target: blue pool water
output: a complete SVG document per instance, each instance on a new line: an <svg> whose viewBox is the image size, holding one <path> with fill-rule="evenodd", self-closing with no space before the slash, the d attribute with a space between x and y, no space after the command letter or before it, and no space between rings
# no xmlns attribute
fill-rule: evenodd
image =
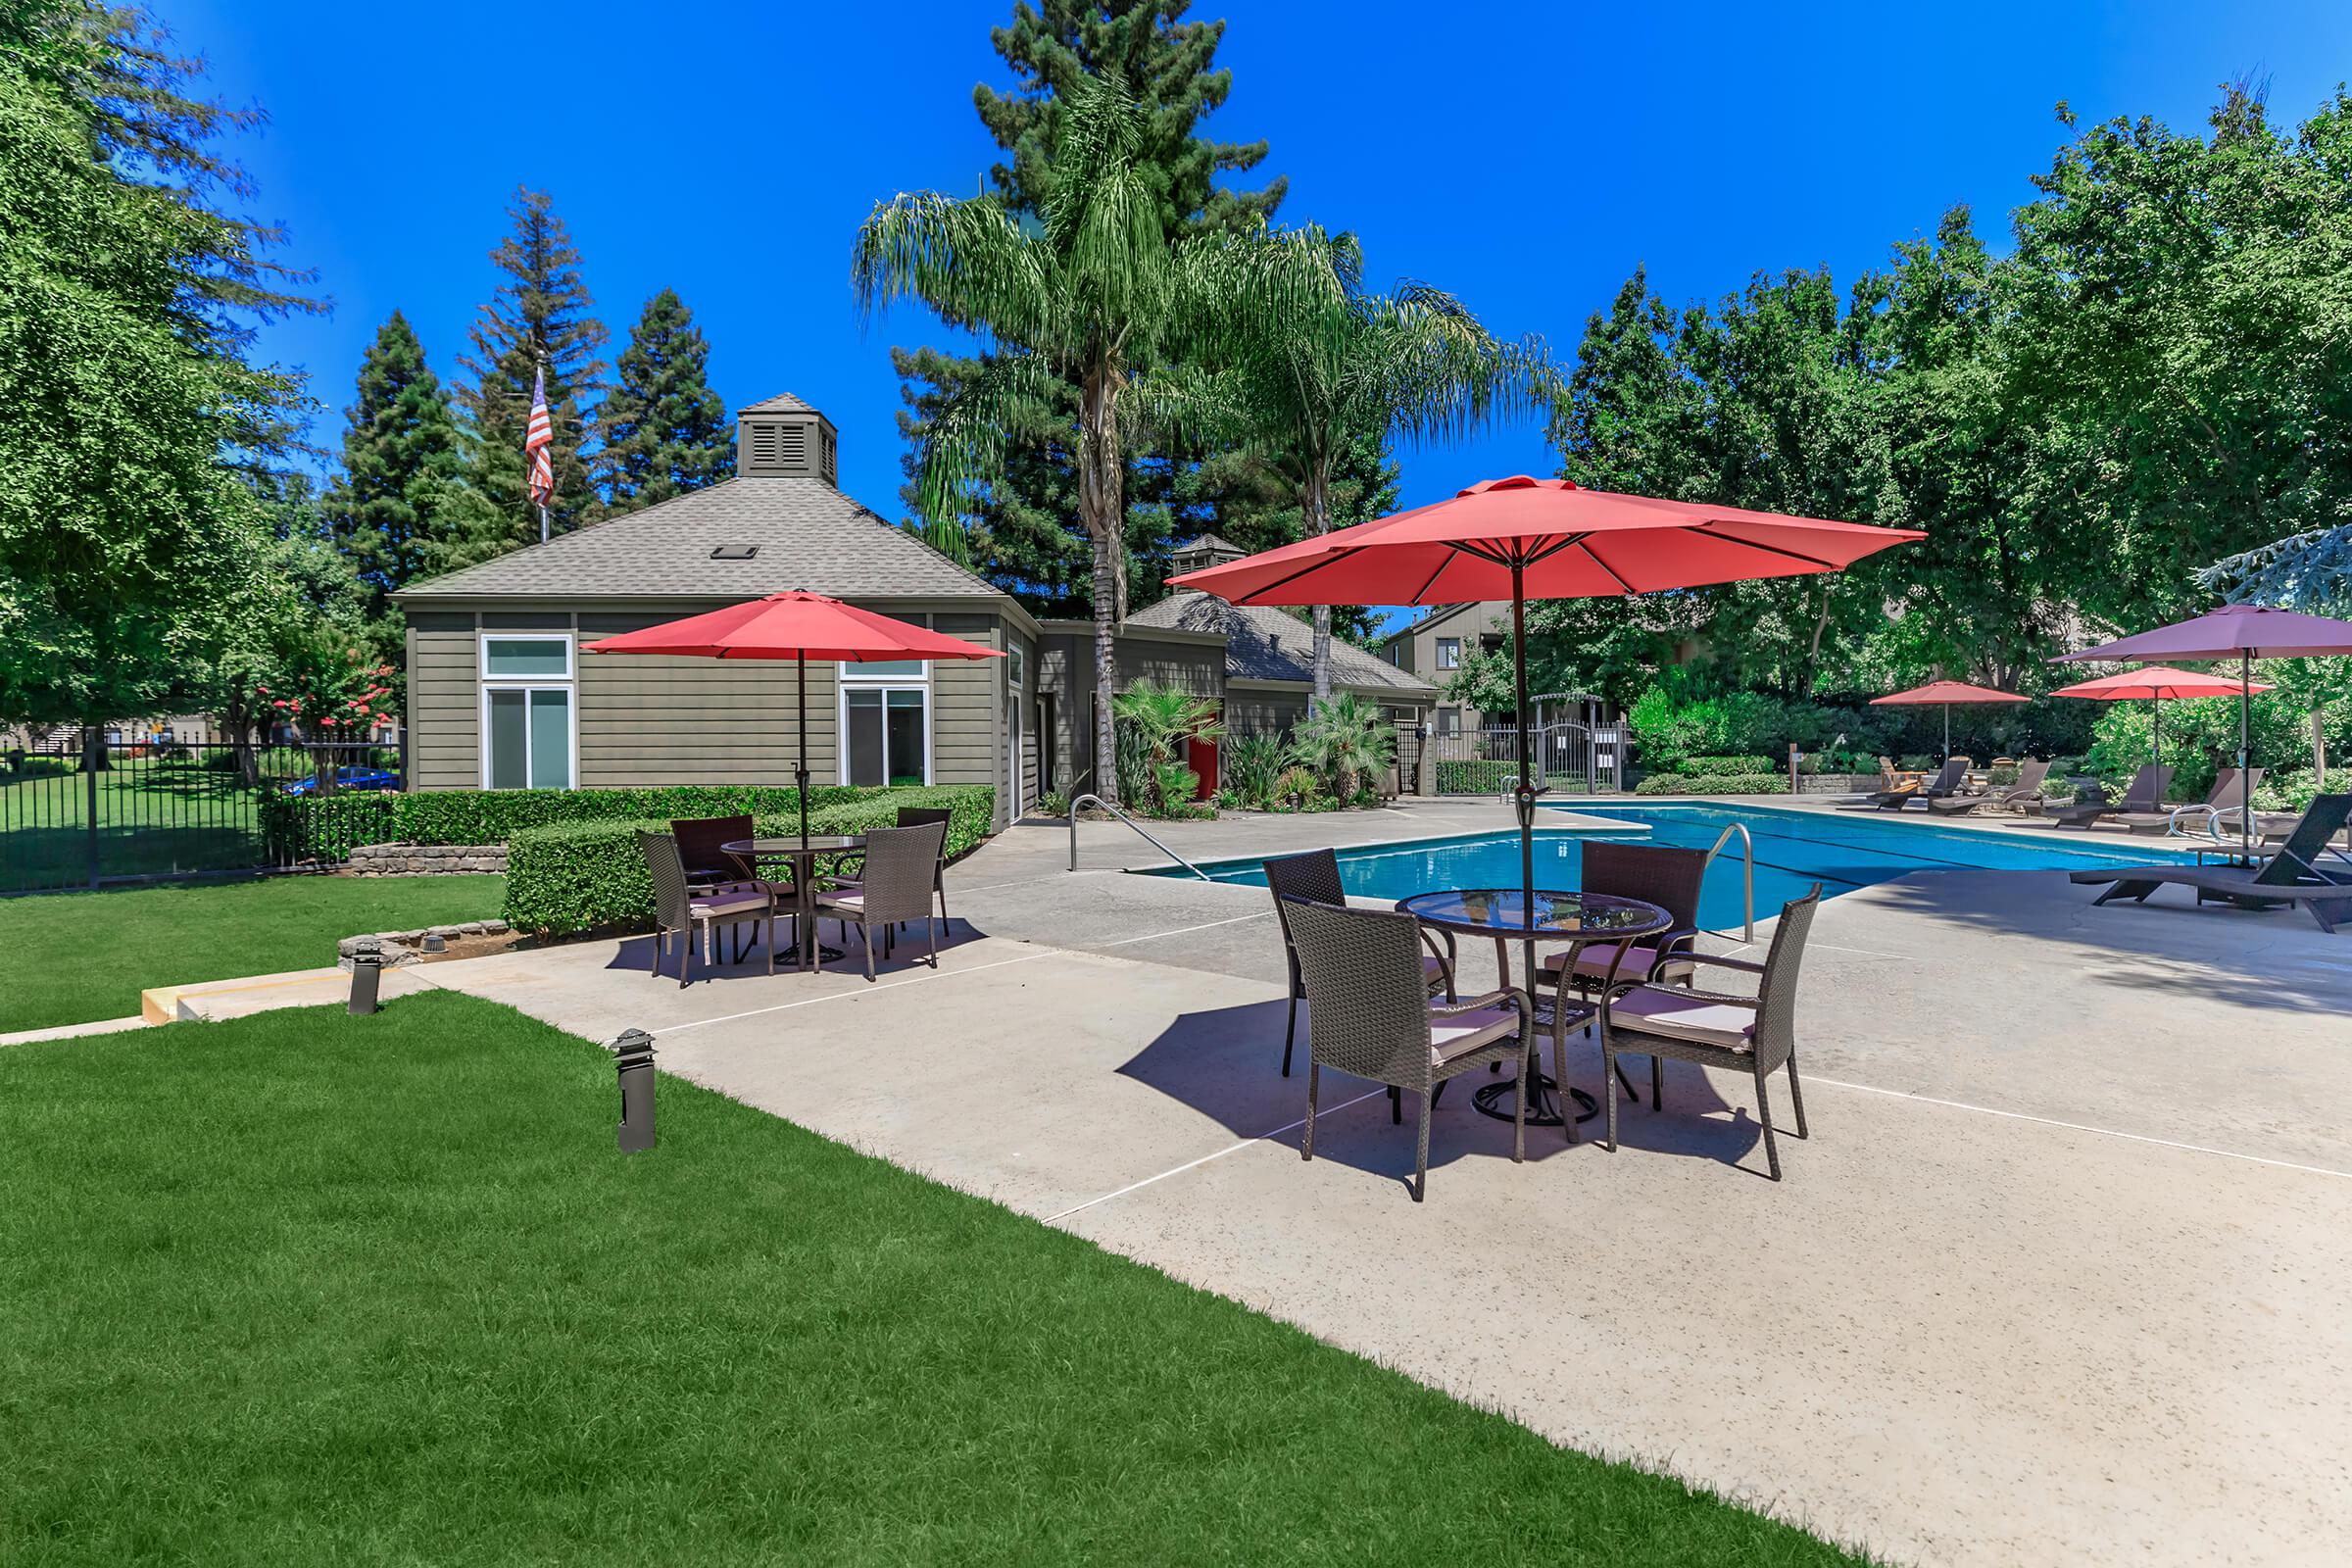
<svg viewBox="0 0 2352 1568"><path fill-rule="evenodd" d="M1749 807L1620 805L1612 801L1564 806L1648 828L1626 835L1634 841L1707 849L1731 823L1745 825L1755 844L1755 911L1763 918L1818 881L1828 898L1915 872L1950 869L2083 869L2189 858L2144 840L2110 841L2050 829L2032 837L1989 834L1915 820ZM1430 840L1340 852L1342 878L1350 894L1398 899L1438 888L1516 886L1521 878L1517 836L1509 833ZM1599 831L1545 829L1539 817L1535 876L1540 888L1577 888L1584 839L1620 837ZM1721 930L1742 918L1741 858L1736 837L1709 870L1700 907L1700 924ZM1255 858L1205 863L1200 868L1218 881L1264 885L1261 862Z"/></svg>

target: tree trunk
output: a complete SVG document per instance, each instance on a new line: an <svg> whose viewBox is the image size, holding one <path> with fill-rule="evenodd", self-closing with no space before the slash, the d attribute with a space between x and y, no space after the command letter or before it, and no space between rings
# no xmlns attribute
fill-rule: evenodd
<svg viewBox="0 0 2352 1568"><path fill-rule="evenodd" d="M1331 697L1331 608L1327 605L1312 606L1312 673L1310 711L1318 711L1325 707ZM1302 511L1307 537L1317 537L1329 532L1328 478L1318 467L1309 471L1301 493Z"/></svg>
<svg viewBox="0 0 2352 1568"><path fill-rule="evenodd" d="M1080 512L1094 548L1093 609L1096 682L1094 792L1109 803L1119 800L1115 760L1115 727L1112 705L1115 688L1115 634L1124 611L1123 513L1123 474L1115 421L1115 372L1099 371L1089 375L1082 394L1080 454Z"/></svg>

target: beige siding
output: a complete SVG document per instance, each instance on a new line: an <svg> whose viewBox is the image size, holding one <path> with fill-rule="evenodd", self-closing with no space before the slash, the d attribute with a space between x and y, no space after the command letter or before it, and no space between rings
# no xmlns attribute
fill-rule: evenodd
<svg viewBox="0 0 2352 1568"><path fill-rule="evenodd" d="M1225 652L1221 645L1176 644L1122 637L1116 647L1118 689L1123 690L1148 680L1212 699L1220 695L1223 686ZM1092 648L1086 650L1087 669L1091 670Z"/></svg>
<svg viewBox="0 0 2352 1568"><path fill-rule="evenodd" d="M408 693L411 787L418 789L471 788L480 786L478 649L472 616L418 614L412 619L408 635Z"/></svg>
<svg viewBox="0 0 2352 1568"><path fill-rule="evenodd" d="M944 784L991 784L1004 796L1006 788L1002 763L1002 695L1005 678L1002 660L964 661L936 661L932 666L932 780ZM1003 646L1003 624L994 616L941 614L932 617L933 629L989 647Z"/></svg>
<svg viewBox="0 0 2352 1568"><path fill-rule="evenodd" d="M1225 720L1230 732L1241 735L1270 731L1287 731L1304 717L1306 700L1304 696L1238 690L1229 694L1225 706Z"/></svg>

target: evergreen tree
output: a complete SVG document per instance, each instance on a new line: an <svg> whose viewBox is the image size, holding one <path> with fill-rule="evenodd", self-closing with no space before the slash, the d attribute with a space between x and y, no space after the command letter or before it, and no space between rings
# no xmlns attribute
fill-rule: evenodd
<svg viewBox="0 0 2352 1568"><path fill-rule="evenodd" d="M735 471L734 432L723 402L708 383L709 344L675 291L666 288L649 301L618 360L615 385L599 412L609 515L627 513L730 478Z"/></svg>
<svg viewBox="0 0 2352 1568"><path fill-rule="evenodd" d="M609 368L599 356L609 339L580 274L581 258L547 192L521 188L508 211L513 230L490 257L504 276L470 332L472 352L459 361L474 380L460 393L471 439L471 479L482 500L468 536L453 552L451 565L489 559L539 538L539 515L527 493L523 448L537 373L543 370L554 432L555 490L548 507L550 535L569 531L592 517L599 504L586 452L594 403Z"/></svg>
<svg viewBox="0 0 2352 1568"><path fill-rule="evenodd" d="M368 593L365 615L371 624L387 617L390 593L440 568L464 514L455 503L464 483L459 430L445 391L426 364L422 346L402 313L394 312L365 355L343 443L342 474L325 498L324 511L332 538Z"/></svg>
<svg viewBox="0 0 2352 1568"><path fill-rule="evenodd" d="M1042 219L1052 187L1051 162L1074 93L1089 74L1120 74L1143 104L1142 162L1150 168L1163 231L1171 241L1188 233L1248 231L1272 217L1288 186L1281 177L1247 193L1220 188L1216 175L1252 172L1268 155L1265 142L1226 143L1202 136L1200 122L1227 100L1232 74L1213 66L1224 23L1184 21L1190 0L1023 0L1010 26L992 29L992 43L1017 79L1010 92L976 86L973 105L991 135L1008 156L988 176L1001 200L1022 218ZM1078 390L1064 381L1026 401L1007 421L1015 436L1002 473L966 520L976 568L1040 614L1083 614L1091 595L1093 544L1078 519L1075 457L1062 437L1076 421ZM1125 577L1134 604L1160 598L1171 545L1205 531L1250 545L1285 542L1271 519L1293 509L1291 499L1250 465L1196 445L1137 442L1125 458ZM989 360L895 348L892 358L902 379L903 501L918 519L920 449L929 424Z"/></svg>

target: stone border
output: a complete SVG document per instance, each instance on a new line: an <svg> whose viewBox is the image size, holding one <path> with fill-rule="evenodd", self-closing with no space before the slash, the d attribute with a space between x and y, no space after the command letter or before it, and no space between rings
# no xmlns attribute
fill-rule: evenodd
<svg viewBox="0 0 2352 1568"><path fill-rule="evenodd" d="M348 874L363 876L505 873L508 869L508 850L505 844L466 846L435 845L395 842L354 847L345 868Z"/></svg>
<svg viewBox="0 0 2352 1568"><path fill-rule="evenodd" d="M359 942L371 939L380 942L384 967L410 966L423 961L422 942L429 936L450 940L466 937L503 934L511 928L504 919L485 919L397 931L359 934L341 939L338 944L338 966L347 972L352 969L354 953Z"/></svg>

